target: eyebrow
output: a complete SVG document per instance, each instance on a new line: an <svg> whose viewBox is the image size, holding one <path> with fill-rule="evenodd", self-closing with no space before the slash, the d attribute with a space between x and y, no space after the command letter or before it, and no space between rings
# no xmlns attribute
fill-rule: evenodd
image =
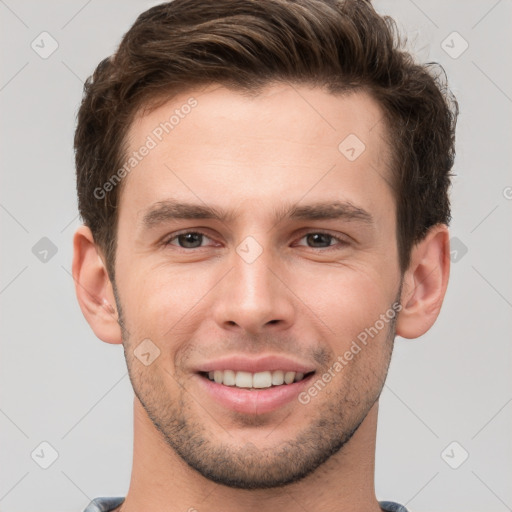
<svg viewBox="0 0 512 512"><path fill-rule="evenodd" d="M318 202L307 205L284 205L274 211L275 218L279 220L285 218L293 220L336 220L355 221L372 226L374 222L373 216L367 211L350 202L334 201ZM236 212L232 210L227 211L203 204L188 203L170 199L155 203L143 214L142 224L147 230L167 222L179 219L211 219L229 223L234 221L236 217Z"/></svg>

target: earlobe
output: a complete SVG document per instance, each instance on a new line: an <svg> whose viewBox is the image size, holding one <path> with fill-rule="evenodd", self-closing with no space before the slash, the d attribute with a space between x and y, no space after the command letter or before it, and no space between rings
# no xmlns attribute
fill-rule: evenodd
<svg viewBox="0 0 512 512"><path fill-rule="evenodd" d="M424 334L431 328L438 316L445 296L449 277L450 265L449 236L448 227L442 223L432 227L424 238L413 247L411 254L411 261L408 269L405 273L401 298L402 309L398 317L396 325L396 334L405 338L416 338Z"/></svg>
<svg viewBox="0 0 512 512"><path fill-rule="evenodd" d="M72 269L72 273L75 284L75 290L80 307L84 316L98 338L108 343L117 344L122 343L121 329L119 325L112 285L103 261L90 229L82 224L75 233L73 243L74 252Z"/></svg>

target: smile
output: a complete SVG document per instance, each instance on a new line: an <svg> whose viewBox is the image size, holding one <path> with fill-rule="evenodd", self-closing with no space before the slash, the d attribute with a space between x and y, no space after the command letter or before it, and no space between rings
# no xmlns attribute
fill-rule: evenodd
<svg viewBox="0 0 512 512"><path fill-rule="evenodd" d="M263 414L278 410L291 403L299 404L297 398L310 384L314 371L304 374L296 372L268 371L253 373L243 371L217 370L213 372L213 379L210 378L210 372L201 372L196 374L205 396L209 397L215 403L226 409L245 414ZM272 378L277 382L282 382L282 384L272 384ZM231 383L234 379L234 384L225 384L224 380ZM223 382L217 382L215 376Z"/></svg>
<svg viewBox="0 0 512 512"><path fill-rule="evenodd" d="M298 382L304 379L305 374L299 372L279 370L271 371L263 371L254 373L245 371L223 370L216 370L205 373L210 380L225 386L230 386L247 389L262 389L269 388L274 386L289 385L294 382Z"/></svg>

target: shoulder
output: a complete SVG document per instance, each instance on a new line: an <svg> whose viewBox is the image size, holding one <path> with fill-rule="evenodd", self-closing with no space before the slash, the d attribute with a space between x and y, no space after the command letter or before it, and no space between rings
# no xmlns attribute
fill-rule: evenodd
<svg viewBox="0 0 512 512"><path fill-rule="evenodd" d="M89 504L82 512L110 512L112 511L123 503L125 498L123 497L99 497L92 500Z"/></svg>
<svg viewBox="0 0 512 512"><path fill-rule="evenodd" d="M406 508L404 506L394 502L386 501L379 501L379 505L384 512L408 512Z"/></svg>

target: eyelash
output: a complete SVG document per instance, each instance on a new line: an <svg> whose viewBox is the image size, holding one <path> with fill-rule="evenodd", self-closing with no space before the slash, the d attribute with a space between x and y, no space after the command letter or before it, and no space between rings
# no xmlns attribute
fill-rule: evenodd
<svg viewBox="0 0 512 512"><path fill-rule="evenodd" d="M173 244L170 243L180 236L188 234L199 234L209 239L213 239L209 235L204 232L200 230L187 230L174 234L163 241L163 245L166 247ZM301 239L311 234L325 235L339 242L342 247L349 245L348 241L342 238L323 231L309 231L301 236L300 239ZM310 249L325 252L332 250L336 250L337 247L334 245L323 248L321 247L308 247ZM188 252L192 251L196 251L199 249L204 249L204 247L192 248L186 248L178 246L173 246L180 250ZM301 246L306 247L308 246Z"/></svg>

